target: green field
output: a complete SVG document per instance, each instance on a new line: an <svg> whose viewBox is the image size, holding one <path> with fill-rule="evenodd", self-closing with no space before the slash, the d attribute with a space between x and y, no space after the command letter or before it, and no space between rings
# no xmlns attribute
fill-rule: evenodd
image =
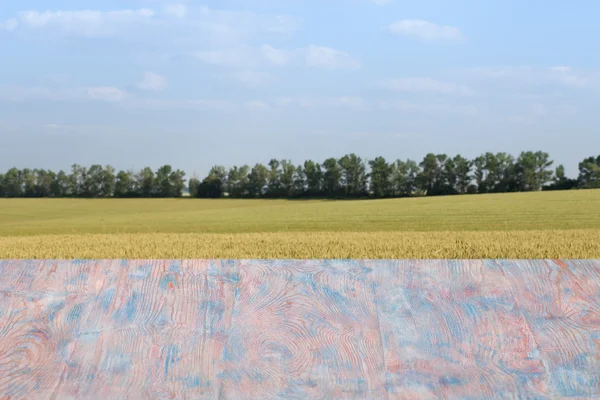
<svg viewBox="0 0 600 400"><path fill-rule="evenodd" d="M600 191L596 190L571 191L354 201L255 200L137 199L127 200L113 199L91 200L69 199L0 199L0 258L162 258L166 257L231 258L461 258L537 258L542 257L593 258L600 257Z"/></svg>

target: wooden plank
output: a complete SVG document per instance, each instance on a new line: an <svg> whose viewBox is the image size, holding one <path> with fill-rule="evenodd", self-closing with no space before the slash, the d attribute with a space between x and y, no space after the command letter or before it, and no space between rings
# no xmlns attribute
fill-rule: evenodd
<svg viewBox="0 0 600 400"><path fill-rule="evenodd" d="M31 283L37 301L17 305L14 299L3 308L3 321L17 318L18 326L2 330L0 337L1 349L12 347L22 348L21 354L31 354L31 358L20 358L16 352L0 355L0 364L18 375L0 380L0 398L100 398L104 399L151 398L177 398L183 395L195 398L216 398L219 390L218 378L222 349L228 333L234 297L235 274L229 266L215 262L142 261L88 262L89 269L73 267L77 274L67 271L68 264L61 264L56 267L49 263L46 268L16 262L5 268L34 268L39 278ZM34 349L31 344L31 333L45 340ZM15 371L14 363L20 364L21 375ZM30 381L48 383L43 385L29 385ZM56 269L48 274L47 268Z"/></svg>
<svg viewBox="0 0 600 400"><path fill-rule="evenodd" d="M163 260L85 261L4 261L0 261L0 399L153 399L182 398L205 399L302 399L306 398L375 399L497 399L600 398L600 261L351 261L258 261Z"/></svg>
<svg viewBox="0 0 600 400"><path fill-rule="evenodd" d="M530 327L544 363L549 373L548 392L553 398L600 398L600 263L592 261L560 261L541 261L499 262L509 278L521 310Z"/></svg>
<svg viewBox="0 0 600 400"><path fill-rule="evenodd" d="M385 397L382 350L369 271L354 262L314 262L249 261L240 263L240 282L236 292L236 302L231 331L224 355L223 390L224 399L308 399L313 398L336 399L380 399Z"/></svg>
<svg viewBox="0 0 600 400"><path fill-rule="evenodd" d="M546 371L526 322L519 311L509 284L501 269L493 264L481 261L437 261L372 262L368 265L374 270L377 300L386 367L387 389L391 399L454 399L543 398L547 378Z"/></svg>

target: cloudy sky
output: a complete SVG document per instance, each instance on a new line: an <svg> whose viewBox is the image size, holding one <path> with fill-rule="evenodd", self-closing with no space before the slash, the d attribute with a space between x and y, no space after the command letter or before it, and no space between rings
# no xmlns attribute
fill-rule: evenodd
<svg viewBox="0 0 600 400"><path fill-rule="evenodd" d="M516 155L522 150L545 150L573 176L582 157L600 154L600 46L599 3L595 1L533 0L253 0L165 2L158 0L18 0L8 0L0 8L0 48L3 56L0 78L0 170L14 166L67 169L73 164L109 164L125 169L168 164L203 176L213 164L267 163L271 158L290 159L297 163L309 158L319 161L353 152L367 159L380 155L390 159L421 159L428 152L474 157L486 151L506 151Z"/></svg>

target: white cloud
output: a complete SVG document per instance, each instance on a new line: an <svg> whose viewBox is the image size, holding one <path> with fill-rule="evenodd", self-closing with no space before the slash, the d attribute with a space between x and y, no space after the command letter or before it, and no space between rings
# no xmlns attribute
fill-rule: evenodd
<svg viewBox="0 0 600 400"><path fill-rule="evenodd" d="M342 96L344 97L328 98L296 97L277 98L277 103L281 106L295 106L303 108L337 107L356 109L360 109L366 107L366 102L361 97L355 96Z"/></svg>
<svg viewBox="0 0 600 400"><path fill-rule="evenodd" d="M388 132L366 131L358 131L354 132L342 131L333 131L318 129L309 131L310 134L322 136L335 136L347 138L349 137L360 138L400 138L404 139L413 138L422 138L426 136L421 133L411 132Z"/></svg>
<svg viewBox="0 0 600 400"><path fill-rule="evenodd" d="M192 52L190 55L205 63L215 65L229 67L248 67L257 66L260 61L260 55L256 50L256 49L245 46L239 46L241 47L229 48L225 48L217 50L209 50Z"/></svg>
<svg viewBox="0 0 600 400"><path fill-rule="evenodd" d="M209 99L196 99L174 100L137 96L115 87L108 87L99 86L95 87L76 87L54 90L44 87L0 87L0 101L21 102L41 100L46 101L100 101L126 108L159 111L170 109L189 110L234 111L242 106L248 107L248 104L237 104L229 100ZM49 124L48 128L52 128L52 124ZM253 103L254 108L259 106Z"/></svg>
<svg viewBox="0 0 600 400"><path fill-rule="evenodd" d="M438 25L429 21L405 19L393 23L386 28L391 33L404 36L413 37L425 40L460 40L465 38L459 28L443 25Z"/></svg>
<svg viewBox="0 0 600 400"><path fill-rule="evenodd" d="M262 21L264 25L263 29L268 32L287 33L295 31L299 29L301 25L299 20L293 17L285 15L278 15L273 17L262 17Z"/></svg>
<svg viewBox="0 0 600 400"><path fill-rule="evenodd" d="M575 106L567 104L560 104L547 106L541 103L535 103L531 105L523 107L523 106L516 110L517 112L508 116L504 120L512 123L525 124L535 124L542 121L547 121L559 117L572 117L577 113L577 109Z"/></svg>
<svg viewBox="0 0 600 400"><path fill-rule="evenodd" d="M290 16L280 15L262 15L249 12L215 10L207 7L203 7L200 14L194 20L190 21L190 28L197 28L202 35L202 39L219 44L227 44L245 42L261 34L268 34L285 35L293 32L299 29L300 25L300 21Z"/></svg>
<svg viewBox="0 0 600 400"><path fill-rule="evenodd" d="M536 122L534 118L527 116L522 116L516 115L514 116L510 116L506 118L506 121L513 123L520 124L524 124L528 125L535 124Z"/></svg>
<svg viewBox="0 0 600 400"><path fill-rule="evenodd" d="M201 110L224 111L234 111L236 108L236 104L230 101L225 100L207 99L185 100L172 100L151 98L139 97L133 97L122 103L121 103L123 107L137 109L161 111L170 110Z"/></svg>
<svg viewBox="0 0 600 400"><path fill-rule="evenodd" d="M50 123L44 126L49 135L79 135L83 136L92 135L125 136L137 136L136 132L129 131L125 131L118 127L113 126L87 125L59 124Z"/></svg>
<svg viewBox="0 0 600 400"><path fill-rule="evenodd" d="M0 30L5 30L9 32L11 32L17 29L19 24L17 20L15 19L10 19L2 23L0 21Z"/></svg>
<svg viewBox="0 0 600 400"><path fill-rule="evenodd" d="M90 100L96 100L108 102L118 102L124 100L127 96L127 92L118 88L114 87L88 87L83 89L83 91L87 96Z"/></svg>
<svg viewBox="0 0 600 400"><path fill-rule="evenodd" d="M54 83L59 84L64 84L68 82L69 80L69 75L65 74L49 74L47 78Z"/></svg>
<svg viewBox="0 0 600 400"><path fill-rule="evenodd" d="M411 138L423 138L425 135L418 133L390 133L384 132L386 133L374 132L353 132L348 135L350 136L362 138L371 138L375 137L386 138L400 138L404 139Z"/></svg>
<svg viewBox="0 0 600 400"><path fill-rule="evenodd" d="M145 90L156 91L160 91L165 89L167 85L167 80L162 76L152 72L145 72L142 79L137 86L140 89Z"/></svg>
<svg viewBox="0 0 600 400"><path fill-rule="evenodd" d="M0 87L0 100L3 100L13 102L23 102L31 100L39 100L52 99L53 93L49 88L45 87L25 87L9 86L7 87Z"/></svg>
<svg viewBox="0 0 600 400"><path fill-rule="evenodd" d="M178 18L185 18L187 14L188 10L188 9L186 5L182 3L177 3L179 4L170 4L165 6L165 13L168 15Z"/></svg>
<svg viewBox="0 0 600 400"><path fill-rule="evenodd" d="M544 68L536 68L528 66L509 66L505 67L481 67L468 69L467 72L470 78L488 79L502 79L515 82L519 84L542 85L546 85L550 84L574 87L591 87L600 85L600 73L597 71L587 71L574 68L567 66L555 66Z"/></svg>
<svg viewBox="0 0 600 400"><path fill-rule="evenodd" d="M264 15L247 12L220 10L203 7L190 8L182 2L169 4L165 4L162 12L156 12L149 8L106 11L96 10L64 11L43 11L33 10L20 12L15 19L0 23L0 28L11 30L25 28L58 32L63 34L92 37L109 36L136 31L142 26L150 26L161 31L167 36L182 32L172 30L174 23L185 27L185 36L177 36L177 40L185 42L189 45L195 45L199 43L228 44L245 42L261 34L273 34L282 35L296 31L300 26L300 21L290 16L282 15ZM174 22L174 18L182 20Z"/></svg>
<svg viewBox="0 0 600 400"><path fill-rule="evenodd" d="M61 32L65 34L71 34L87 36L106 36L116 34L120 29L135 23L148 22L155 16L155 12L149 9L133 10L101 11L94 10L74 11L26 11L19 13L18 18L21 25L34 29L53 29Z"/></svg>
<svg viewBox="0 0 600 400"><path fill-rule="evenodd" d="M467 69L470 76L475 77L488 79L489 78L509 78L522 77L530 75L534 72L533 68L526 66L508 66L504 67L479 67Z"/></svg>
<svg viewBox="0 0 600 400"><path fill-rule="evenodd" d="M249 101L244 103L244 108L251 111L266 111L270 110L271 107L267 104L261 101Z"/></svg>
<svg viewBox="0 0 600 400"><path fill-rule="evenodd" d="M198 99L194 100L175 101L174 105L175 108L182 108L203 109L207 109L225 111L232 110L236 105L232 102L227 100L205 99Z"/></svg>
<svg viewBox="0 0 600 400"><path fill-rule="evenodd" d="M305 50L305 59L307 66L312 67L330 69L355 69L360 67L360 63L349 55L347 53L330 48L311 45Z"/></svg>
<svg viewBox="0 0 600 400"><path fill-rule="evenodd" d="M127 92L119 88L102 86L94 87L75 87L63 89L51 89L47 87L19 87L14 86L8 87L0 88L0 99L15 102L20 102L40 100L62 101L79 100L104 101L107 102L119 102L125 100L128 96Z"/></svg>
<svg viewBox="0 0 600 400"><path fill-rule="evenodd" d="M584 87L593 84L592 78L590 77L572 70L573 69L569 67L562 66L558 67L551 67L550 70L554 78L565 85L569 86ZM598 83L598 80L595 81Z"/></svg>
<svg viewBox="0 0 600 400"><path fill-rule="evenodd" d="M533 124L537 123L539 119L543 117L545 118L548 113L548 108L543 104L539 103L535 103L522 110L518 110L524 112L516 114L510 115L504 119L510 123L526 124ZM558 109L554 108L558 111ZM549 116L552 117L553 115Z"/></svg>
<svg viewBox="0 0 600 400"><path fill-rule="evenodd" d="M354 97L340 97L336 99L333 99L333 105L339 105L344 107L353 108L361 108L365 106L365 102L362 98L357 96L352 96Z"/></svg>
<svg viewBox="0 0 600 400"><path fill-rule="evenodd" d="M416 93L448 94L457 95L470 96L474 94L473 90L471 88L464 86L441 82L430 78L402 78L400 79L390 79L384 80L379 83L379 87L389 90L394 91Z"/></svg>
<svg viewBox="0 0 600 400"><path fill-rule="evenodd" d="M262 57L270 63L276 65L283 65L289 63L293 56L293 51L288 51L275 48L269 45L263 45L260 50Z"/></svg>
<svg viewBox="0 0 600 400"><path fill-rule="evenodd" d="M268 45L263 45L259 48L244 46L214 50L200 51L189 53L194 57L208 64L230 67L255 67L261 65L283 66L284 65L303 65L310 68L333 69L355 69L360 67L360 62L346 53L330 48L311 45L305 48L293 49L289 50L285 49L278 49Z"/></svg>
<svg viewBox="0 0 600 400"><path fill-rule="evenodd" d="M269 84L276 81L275 77L270 74L266 72L247 70L238 71L227 74L223 74L219 75L220 78L226 80L233 81L249 87L257 87Z"/></svg>
<svg viewBox="0 0 600 400"><path fill-rule="evenodd" d="M550 67L551 72L552 71L559 72L568 72L572 70L572 68L567 66L552 66L554 67Z"/></svg>
<svg viewBox="0 0 600 400"><path fill-rule="evenodd" d="M402 101L382 102L380 104L381 109L386 110L391 110L405 112L430 114L435 115L448 115L471 116L477 115L480 111L474 105L465 105L435 102L417 103L400 100Z"/></svg>

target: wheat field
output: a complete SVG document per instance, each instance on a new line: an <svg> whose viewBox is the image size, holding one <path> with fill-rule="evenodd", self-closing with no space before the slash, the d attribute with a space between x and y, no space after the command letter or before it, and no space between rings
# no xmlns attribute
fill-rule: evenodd
<svg viewBox="0 0 600 400"><path fill-rule="evenodd" d="M244 258L248 259L273 258L289 259L354 258L380 259L385 258L444 258L467 259L492 258L600 258L600 190L527 193L355 201L146 199L114 199L92 200L68 199L0 199L0 258L8 259L137 258Z"/></svg>

